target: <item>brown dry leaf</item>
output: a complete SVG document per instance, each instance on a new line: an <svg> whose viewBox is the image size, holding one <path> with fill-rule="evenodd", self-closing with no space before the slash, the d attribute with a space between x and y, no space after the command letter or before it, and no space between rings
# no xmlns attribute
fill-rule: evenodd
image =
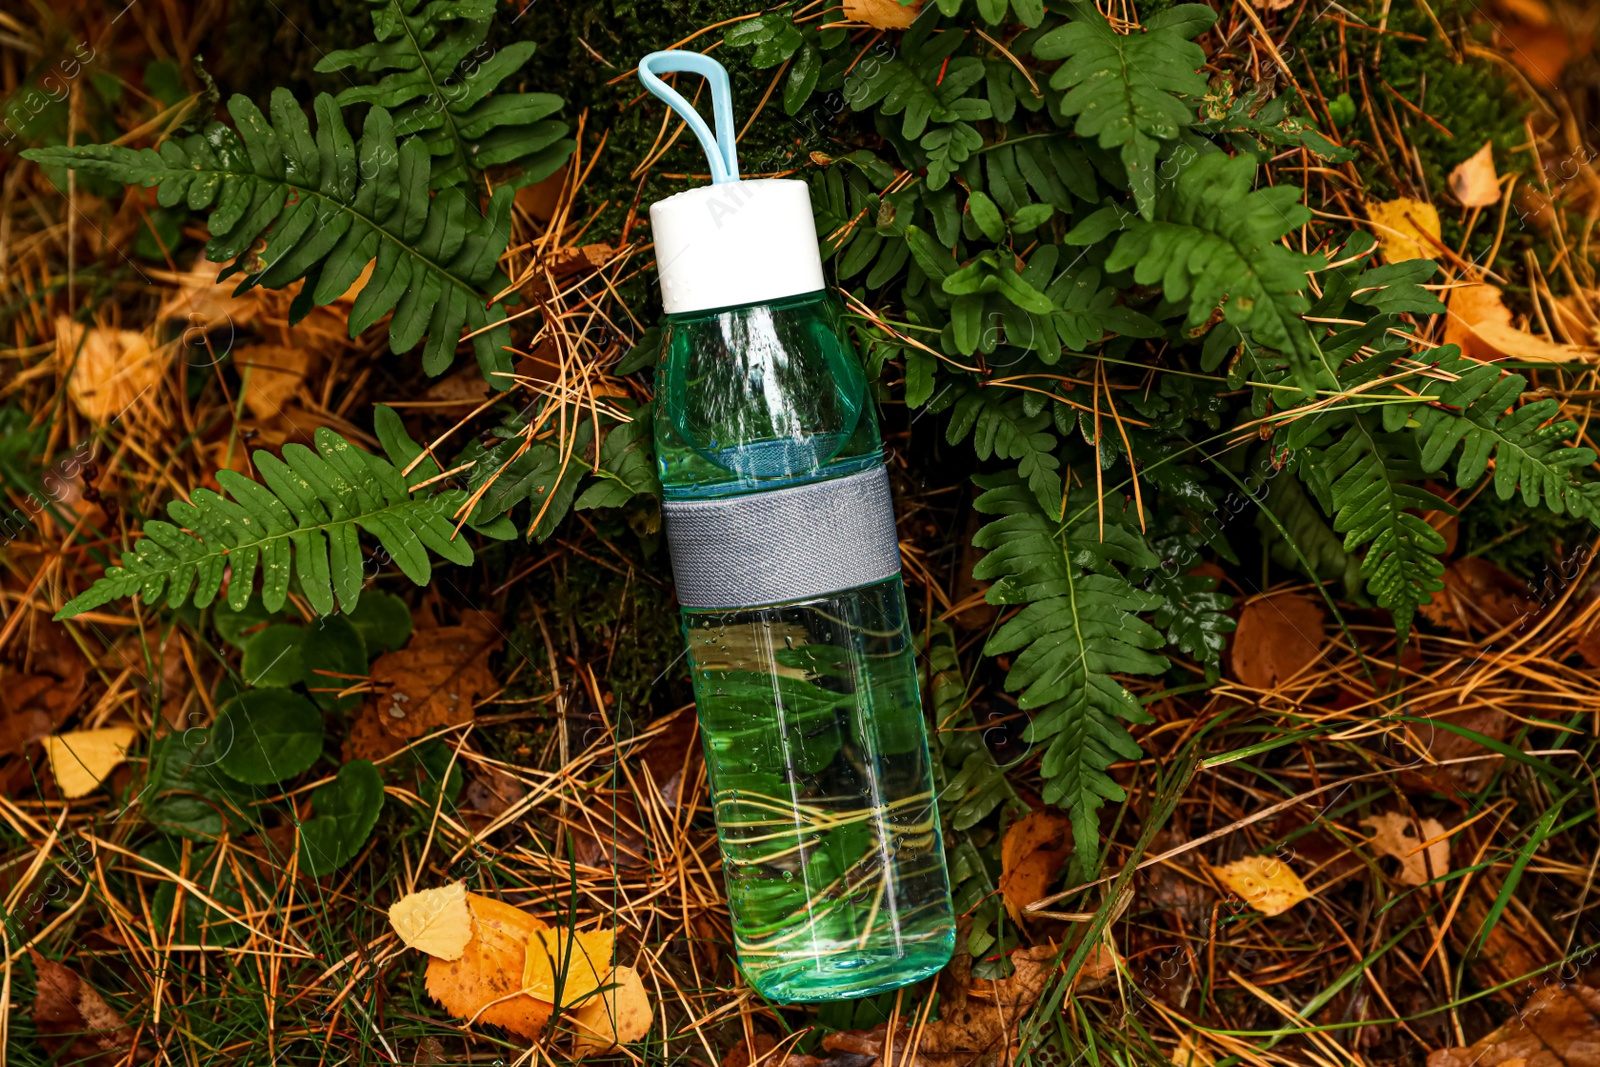
<svg viewBox="0 0 1600 1067"><path fill-rule="evenodd" d="M849 22L865 24L881 30L905 29L910 27L921 10L921 0L904 5L897 0L844 0L844 16Z"/></svg>
<svg viewBox="0 0 1600 1067"><path fill-rule="evenodd" d="M1076 992L1088 992L1113 983L1121 958L1113 945L1103 939L1091 949L1074 980L1073 987Z"/></svg>
<svg viewBox="0 0 1600 1067"><path fill-rule="evenodd" d="M1006 832L1001 847L1002 871L999 887L1007 909L1014 921L1020 921L1025 906L1043 897L1071 851L1071 822L1065 815L1050 809L1041 809L1014 823Z"/></svg>
<svg viewBox="0 0 1600 1067"><path fill-rule="evenodd" d="M970 979L970 957L957 956L967 962L962 967L953 963L940 977L940 1019L925 1024L915 1059L916 1067L970 1067L973 1063L1005 1061L1004 1053L1016 1046L1018 1026L1037 1001L1053 970L1056 947L1042 945L1013 951L1010 956L1015 971L1010 977L996 981ZM821 1044L826 1051L892 1058L894 1063L908 1063L912 1031L905 1025L895 1032L890 1053L886 1023L867 1031L847 1031L826 1036Z"/></svg>
<svg viewBox="0 0 1600 1067"><path fill-rule="evenodd" d="M821 1067L826 1061L816 1057L788 1051L782 1058L773 1055L779 1042L766 1032L755 1031L752 1042L742 1038L722 1058L720 1067Z"/></svg>
<svg viewBox="0 0 1600 1067"><path fill-rule="evenodd" d="M522 978L522 988L532 995L553 1002L557 999L558 978L560 987L560 1005L565 1008L580 1004L595 993L605 982L605 976L611 972L615 941L615 930L575 931L542 927L530 935Z"/></svg>
<svg viewBox="0 0 1600 1067"><path fill-rule="evenodd" d="M462 795L461 807L464 813L477 815L486 820L491 820L502 815L527 793L527 788L520 780L511 774L493 766L475 766L469 771Z"/></svg>
<svg viewBox="0 0 1600 1067"><path fill-rule="evenodd" d="M1221 884L1263 915L1270 917L1282 914L1310 896L1308 889L1297 873L1281 860L1273 856L1246 856L1222 867L1211 867L1212 873Z"/></svg>
<svg viewBox="0 0 1600 1067"><path fill-rule="evenodd" d="M597 269L603 266L615 256L617 249L603 243L593 243L577 247L569 247L558 249L552 256L548 264L548 268L553 276L558 280Z"/></svg>
<svg viewBox="0 0 1600 1067"><path fill-rule="evenodd" d="M107 1067L146 1062L153 1058L151 1051L143 1046L135 1047L136 1034L106 1002L99 993L70 968L44 957L30 947L29 954L38 976L37 992L32 1009L32 1021L41 1034L41 1042L58 1061L96 1067Z"/></svg>
<svg viewBox="0 0 1600 1067"><path fill-rule="evenodd" d="M165 348L153 348L144 333L76 323L66 316L56 318L56 362L62 373L69 373L67 392L80 413L93 422L103 424L115 419L142 398L146 397L162 378L169 353Z"/></svg>
<svg viewBox="0 0 1600 1067"><path fill-rule="evenodd" d="M1541 985L1513 1018L1469 1047L1442 1048L1428 1055L1427 1067L1590 1067L1600 1059L1600 991L1581 984L1563 985L1551 983Z"/></svg>
<svg viewBox="0 0 1600 1067"><path fill-rule="evenodd" d="M1492 143L1487 141L1479 150L1452 170L1448 179L1452 193L1464 207L1488 207L1498 203L1500 195L1499 182L1493 159Z"/></svg>
<svg viewBox="0 0 1600 1067"><path fill-rule="evenodd" d="M235 359L242 375L247 369L249 376L243 387L243 399L251 414L262 423L273 422L282 416L283 410L302 388L308 369L310 354L305 347L258 345L243 348L235 352Z"/></svg>
<svg viewBox="0 0 1600 1067"><path fill-rule="evenodd" d="M488 665L489 656L500 648L504 639L498 627L498 617L486 612L468 612L460 625L415 631L405 648L380 656L371 666L371 678L380 695L377 699L378 718L384 729L396 737L413 738L447 726L472 720L475 698L495 691L499 685Z"/></svg>
<svg viewBox="0 0 1600 1067"><path fill-rule="evenodd" d="M538 222L548 222L554 215L560 203L560 197L569 175L569 165L564 164L559 170L538 182L518 188L515 197L515 206L531 215Z"/></svg>
<svg viewBox="0 0 1600 1067"><path fill-rule="evenodd" d="M45 742L46 751L52 772L62 796L71 799L84 796L93 791L125 758L126 751L136 736L136 731L130 727L121 726L71 732L47 738Z"/></svg>
<svg viewBox="0 0 1600 1067"><path fill-rule="evenodd" d="M490 390L480 369L474 366L464 368L435 381L423 394L423 400L436 404L476 405L483 402Z"/></svg>
<svg viewBox="0 0 1600 1067"><path fill-rule="evenodd" d="M391 926L406 945L439 959L456 960L461 958L473 932L472 913L466 902L466 891L464 882L456 882L445 886L411 893L392 903L388 913Z"/></svg>
<svg viewBox="0 0 1600 1067"><path fill-rule="evenodd" d="M8 674L0 690L0 755L23 753L27 746L48 736L76 711L87 682L88 661L61 624L43 622L35 630L30 655L32 674Z"/></svg>
<svg viewBox="0 0 1600 1067"><path fill-rule="evenodd" d="M1449 563L1442 577L1446 588L1432 592L1430 602L1420 607L1423 617L1434 624L1462 634L1475 631L1494 631L1529 619L1537 609L1537 603L1528 596L1528 585L1487 559L1469 556Z"/></svg>
<svg viewBox="0 0 1600 1067"><path fill-rule="evenodd" d="M473 919L473 932L459 960L430 959L426 974L427 993L453 1015L475 1022L499 1026L526 1038L536 1037L554 1009L552 1004L523 993L521 984L529 938L546 926L542 921L516 907L495 899L470 893L465 898Z"/></svg>
<svg viewBox="0 0 1600 1067"><path fill-rule="evenodd" d="M575 1040L575 1055L581 1058L606 1052L617 1046L641 1040L649 1033L653 1018L653 1008L642 978L633 967L617 967L605 984L615 986L593 998L575 1012L572 1020L577 1033Z"/></svg>
<svg viewBox="0 0 1600 1067"><path fill-rule="evenodd" d="M405 739L395 737L384 729L375 697L369 697L350 719L350 730L340 751L343 762L360 759L378 762L405 748Z"/></svg>
<svg viewBox="0 0 1600 1067"><path fill-rule="evenodd" d="M1380 247L1381 256L1387 264L1416 259L1437 259L1440 254L1436 243L1441 233L1439 215L1432 204L1407 198L1398 198L1391 201L1366 203L1366 210Z"/></svg>
<svg viewBox="0 0 1600 1067"><path fill-rule="evenodd" d="M1528 78L1535 87L1542 90L1556 90L1563 71L1573 56L1575 49L1574 41L1563 28L1550 23L1538 24L1533 22L1505 21L1496 27L1506 44L1506 55Z"/></svg>
<svg viewBox="0 0 1600 1067"><path fill-rule="evenodd" d="M1276 594L1253 601L1243 608L1229 650L1233 674L1240 682L1254 689L1270 690L1300 673L1317 659L1322 647L1324 618L1321 606L1307 594Z"/></svg>
<svg viewBox="0 0 1600 1067"><path fill-rule="evenodd" d="M1406 885L1419 886L1450 872L1450 844L1448 839L1436 841L1423 851L1417 848L1425 841L1432 841L1444 833L1444 828L1435 818L1420 819L1420 838L1418 834L1418 821L1397 812L1390 812L1364 818L1359 823L1375 832L1370 844L1381 853L1401 862L1399 881Z"/></svg>
<svg viewBox="0 0 1600 1067"><path fill-rule="evenodd" d="M1292 7L1294 4L1295 0L1251 0L1253 6L1260 10L1269 11L1280 11Z"/></svg>

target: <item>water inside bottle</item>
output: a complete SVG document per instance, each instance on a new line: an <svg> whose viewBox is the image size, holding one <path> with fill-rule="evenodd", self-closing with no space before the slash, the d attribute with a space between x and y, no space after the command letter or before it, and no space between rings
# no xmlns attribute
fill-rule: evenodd
<svg viewBox="0 0 1600 1067"><path fill-rule="evenodd" d="M730 612L685 612L684 618L740 962L753 985L775 1001L799 1001L861 996L897 987L940 968L950 958L954 934L932 779L900 579L787 605Z"/></svg>

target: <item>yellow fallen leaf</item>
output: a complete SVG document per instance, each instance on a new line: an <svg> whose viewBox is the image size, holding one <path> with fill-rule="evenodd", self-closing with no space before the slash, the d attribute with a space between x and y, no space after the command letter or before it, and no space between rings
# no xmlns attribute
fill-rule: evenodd
<svg viewBox="0 0 1600 1067"><path fill-rule="evenodd" d="M1360 824L1375 831L1370 844L1380 852L1399 861L1403 865L1398 878L1405 885L1420 886L1447 873L1450 869L1449 839L1435 841L1424 850L1418 850L1424 841L1432 841L1444 833L1444 828L1438 820L1430 818L1420 819L1420 838L1416 821L1395 811L1361 819Z"/></svg>
<svg viewBox="0 0 1600 1067"><path fill-rule="evenodd" d="M574 931L540 928L529 937L522 986L532 996L554 1003L557 999L557 983L560 976L560 1002L563 1008L578 1005L600 988L612 968L615 934L614 930Z"/></svg>
<svg viewBox="0 0 1600 1067"><path fill-rule="evenodd" d="M1269 917L1283 913L1309 897L1309 891L1299 876L1285 863L1275 856L1246 856L1222 867L1213 867L1212 872L1223 886L1241 898L1255 910Z"/></svg>
<svg viewBox="0 0 1600 1067"><path fill-rule="evenodd" d="M165 349L153 349L144 333L76 323L64 315L56 318L56 364L65 373L70 372L67 382L68 395L81 413L93 422L103 424L113 420L151 392L163 375L168 354Z"/></svg>
<svg viewBox="0 0 1600 1067"><path fill-rule="evenodd" d="M862 23L878 29L905 29L911 26L921 9L921 0L904 6L897 0L844 0L844 13L846 20L856 23Z"/></svg>
<svg viewBox="0 0 1600 1067"><path fill-rule="evenodd" d="M68 799L81 797L94 790L125 758L126 751L136 735L136 731L128 727L111 727L101 729L77 731L46 738L46 750L49 763L61 794Z"/></svg>
<svg viewBox="0 0 1600 1067"><path fill-rule="evenodd" d="M1406 197L1384 202L1368 202L1366 209L1385 262L1393 263L1416 259L1437 259L1441 255L1436 242L1441 232L1438 211L1430 204Z"/></svg>
<svg viewBox="0 0 1600 1067"><path fill-rule="evenodd" d="M392 904L389 910L389 919L392 927L407 946L446 961L460 960L473 933L472 913L466 902L465 883L456 882L445 886L411 893Z"/></svg>
<svg viewBox="0 0 1600 1067"><path fill-rule="evenodd" d="M546 924L516 907L489 897L468 893L464 896L472 917L472 935L458 960L430 959L426 974L426 991L451 1014L475 1023L495 1025L527 1038L535 1038L553 1011L553 1004L526 994L521 987L529 938Z"/></svg>
<svg viewBox="0 0 1600 1067"><path fill-rule="evenodd" d="M1216 1061L1202 1039L1197 1038L1192 1034L1187 1033L1182 1035L1179 1041L1169 1056L1170 1061L1177 1067L1214 1067Z"/></svg>
<svg viewBox="0 0 1600 1067"><path fill-rule="evenodd" d="M1453 169L1448 179L1453 194L1466 207L1489 207L1499 202L1500 188L1494 163L1491 143L1486 141L1480 150Z"/></svg>
<svg viewBox="0 0 1600 1067"><path fill-rule="evenodd" d="M638 1041L644 1038L651 1028L653 1015L652 1004L641 977L632 967L617 967L605 984L614 986L590 1000L575 1012L572 1020L577 1033L575 1040L575 1053L579 1058L606 1052L618 1045Z"/></svg>

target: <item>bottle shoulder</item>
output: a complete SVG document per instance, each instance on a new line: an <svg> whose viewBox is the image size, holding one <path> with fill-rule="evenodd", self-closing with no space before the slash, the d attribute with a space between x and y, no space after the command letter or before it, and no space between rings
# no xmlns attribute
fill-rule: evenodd
<svg viewBox="0 0 1600 1067"><path fill-rule="evenodd" d="M667 499L735 495L841 476L881 462L881 438L862 366L845 333L835 301L823 292L766 303L667 318L665 325L654 428L660 477Z"/></svg>

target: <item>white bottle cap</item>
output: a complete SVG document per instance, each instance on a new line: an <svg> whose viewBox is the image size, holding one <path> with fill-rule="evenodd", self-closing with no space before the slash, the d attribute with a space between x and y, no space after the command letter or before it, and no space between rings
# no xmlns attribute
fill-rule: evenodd
<svg viewBox="0 0 1600 1067"><path fill-rule="evenodd" d="M794 179L761 179L725 182L688 190L652 204L650 214L665 313L680 314L768 301L825 289L819 245L807 182Z"/></svg>

